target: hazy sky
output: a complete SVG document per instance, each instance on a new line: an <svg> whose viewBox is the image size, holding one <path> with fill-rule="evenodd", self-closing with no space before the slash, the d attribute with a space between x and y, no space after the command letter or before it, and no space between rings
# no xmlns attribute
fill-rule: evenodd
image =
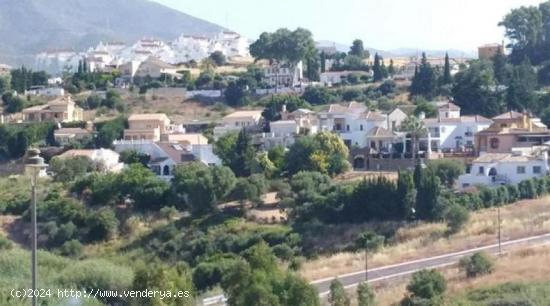
<svg viewBox="0 0 550 306"><path fill-rule="evenodd" d="M304 27L312 31L316 40L331 40L340 43L348 44L355 38L361 38L367 46L386 50L402 47L425 49L460 49L466 51L473 51L479 45L503 40L503 28L496 26L502 17L513 8L523 5L541 4L542 0L337 0L174 0L154 0L189 14L221 25L236 31L254 40L262 31L272 31L280 27L295 28L299 26Z"/></svg>

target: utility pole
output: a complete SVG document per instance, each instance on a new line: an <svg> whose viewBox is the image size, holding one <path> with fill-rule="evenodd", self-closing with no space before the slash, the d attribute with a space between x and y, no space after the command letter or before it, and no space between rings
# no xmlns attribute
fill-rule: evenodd
<svg viewBox="0 0 550 306"><path fill-rule="evenodd" d="M501 204L497 205L497 211L498 229L498 240L499 256L502 255L501 238L501 218L500 209L500 205Z"/></svg>
<svg viewBox="0 0 550 306"><path fill-rule="evenodd" d="M37 175L33 173L31 180L32 198L31 218L32 226L32 270L32 290L33 288L32 297L32 305L35 306L37 305L37 298L36 294L37 284L37 219L36 214L37 216L36 209L36 187Z"/></svg>
<svg viewBox="0 0 550 306"><path fill-rule="evenodd" d="M368 250L368 239L366 239L365 242L365 282L368 283Z"/></svg>

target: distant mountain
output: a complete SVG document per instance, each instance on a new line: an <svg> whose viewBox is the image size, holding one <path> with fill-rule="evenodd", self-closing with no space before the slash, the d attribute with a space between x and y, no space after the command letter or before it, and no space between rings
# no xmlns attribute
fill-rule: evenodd
<svg viewBox="0 0 550 306"><path fill-rule="evenodd" d="M35 54L48 49L65 49L82 50L94 45L101 41L119 41L130 43L144 37L152 37L168 40L174 39L182 33L193 34L211 35L223 30L221 26L197 18L148 0L0 0L0 63L14 64L30 63Z"/></svg>
<svg viewBox="0 0 550 306"><path fill-rule="evenodd" d="M447 51L450 57L463 57L472 58L477 55L461 50L454 49L446 50L426 50L411 48L400 48L388 50L384 50L372 48L366 46L365 48L369 51L372 56L377 53L386 58L391 57L407 57L420 56L424 51L428 56L435 57L443 57ZM336 48L340 52L348 52L351 45L348 45L327 40L321 40L316 42L318 47L332 47Z"/></svg>

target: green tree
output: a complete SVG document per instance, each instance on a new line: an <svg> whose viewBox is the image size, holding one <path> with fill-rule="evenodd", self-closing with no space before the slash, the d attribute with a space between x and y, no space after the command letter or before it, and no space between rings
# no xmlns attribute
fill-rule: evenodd
<svg viewBox="0 0 550 306"><path fill-rule="evenodd" d="M407 290L411 293L413 297L417 297L425 299L431 299L440 296L445 292L447 287L446 282L442 274L435 270L421 270L413 274L410 282L407 286Z"/></svg>
<svg viewBox="0 0 550 306"><path fill-rule="evenodd" d="M394 76L396 72L396 68L395 70L393 59L390 59L390 60L388 68L388 72L389 76Z"/></svg>
<svg viewBox="0 0 550 306"><path fill-rule="evenodd" d="M423 53L420 65L418 69L413 78L410 88L410 92L413 97L419 95L431 99L435 94L437 86L436 78L436 74L434 70L428 61L425 53Z"/></svg>
<svg viewBox="0 0 550 306"><path fill-rule="evenodd" d="M222 66L226 64L226 58L224 54L220 51L214 51L214 52L210 54L209 58L218 66Z"/></svg>
<svg viewBox="0 0 550 306"><path fill-rule="evenodd" d="M436 208L438 203L440 192L440 186L439 179L435 173L430 169L424 169L419 183L420 184L416 186L417 190L416 207L416 211L417 215L420 219L429 220L434 220L437 214Z"/></svg>
<svg viewBox="0 0 550 306"><path fill-rule="evenodd" d="M452 78L450 69L450 65L448 53L445 54L444 70L441 82L443 84L441 85L451 84L452 82Z"/></svg>
<svg viewBox="0 0 550 306"><path fill-rule="evenodd" d="M409 116L401 123L400 129L408 134L411 139L411 149L412 159L416 161L416 154L418 150L418 143L420 138L426 135L427 131L422 121L418 118L414 116Z"/></svg>
<svg viewBox="0 0 550 306"><path fill-rule="evenodd" d="M302 60L306 60L316 55L315 43L311 32L302 28L298 28L293 31L283 28L271 33L265 32L260 35L259 39L250 45L250 54L257 59L265 59L274 60L281 63L286 63L295 64Z"/></svg>
<svg viewBox="0 0 550 306"><path fill-rule="evenodd" d="M207 167L198 163L193 163L176 167L172 184L175 192L190 209L192 215L202 215L216 210L217 199L213 191L214 188L211 173Z"/></svg>
<svg viewBox="0 0 550 306"><path fill-rule="evenodd" d="M376 305L376 298L375 293L371 286L366 282L363 282L358 285L357 290L357 294L358 306L372 306Z"/></svg>
<svg viewBox="0 0 550 306"><path fill-rule="evenodd" d="M313 105L320 105L330 103L334 98L334 97L328 89L324 87L320 87L310 86L305 89L303 94L302 95L302 99Z"/></svg>
<svg viewBox="0 0 550 306"><path fill-rule="evenodd" d="M456 104L461 107L461 111L466 114L474 114L492 117L500 113L504 110L504 96L502 91L498 88L493 75L492 66L483 61L473 61L468 68L457 73L454 78L454 85L452 91L452 95Z"/></svg>
<svg viewBox="0 0 550 306"><path fill-rule="evenodd" d="M74 181L75 179L84 175L88 172L94 170L94 164L88 157L80 156L79 157L65 158L54 157L50 162L49 166L50 170L54 173L54 180L61 182L67 182Z"/></svg>
<svg viewBox="0 0 550 306"><path fill-rule="evenodd" d="M384 75L383 73L381 64L382 60L381 56L378 55L378 53L376 53L374 59L374 63L372 67L373 73L373 79L375 83L384 79Z"/></svg>
<svg viewBox="0 0 550 306"><path fill-rule="evenodd" d="M162 298L158 295L145 297L136 298L130 300L130 305L159 306L188 306L195 305L194 298L194 288L189 267L184 263L180 262L173 266L168 266L158 263L142 263L136 270L132 288L137 291L150 290L170 291L175 292L182 291L185 297L170 296Z"/></svg>
<svg viewBox="0 0 550 306"><path fill-rule="evenodd" d="M235 143L234 150L234 158L230 162L229 166L237 176L248 176L252 174L253 170L253 163L255 159L256 152L251 142L251 139L245 129L242 129L239 133Z"/></svg>
<svg viewBox="0 0 550 306"><path fill-rule="evenodd" d="M508 80L508 78L507 59L501 48L499 48L496 55L492 58L493 64L493 68L495 80L500 84L506 84Z"/></svg>
<svg viewBox="0 0 550 306"><path fill-rule="evenodd" d="M89 228L88 235L88 239L91 241L96 241L107 240L111 239L115 237L118 231L119 222L116 217L115 213L111 208L103 207L98 210L91 213L88 218L87 223Z"/></svg>
<svg viewBox="0 0 550 306"><path fill-rule="evenodd" d="M330 291L328 299L330 305L333 306L350 306L351 302L342 284L338 279L335 279L331 282L330 287Z"/></svg>
<svg viewBox="0 0 550 306"><path fill-rule="evenodd" d="M224 92L225 101L228 105L233 106L242 106L248 104L248 85L240 79L237 81L230 81L227 86Z"/></svg>
<svg viewBox="0 0 550 306"><path fill-rule="evenodd" d="M368 58L370 55L367 49L366 51L363 45L363 41L359 39L357 39L353 41L352 45L348 54L351 55L357 56L361 58Z"/></svg>
<svg viewBox="0 0 550 306"><path fill-rule="evenodd" d="M459 232L468 221L469 219L469 212L466 208L461 205L457 204L451 204L447 209L445 213L444 217L447 222L447 225L450 233L455 233Z"/></svg>
<svg viewBox="0 0 550 306"><path fill-rule="evenodd" d="M465 167L464 163L458 160L449 160L442 159L436 160L429 161L428 166L438 177L441 183L447 187L452 188L460 175L465 173Z"/></svg>
<svg viewBox="0 0 550 306"><path fill-rule="evenodd" d="M400 214L402 218L408 220L414 217L412 214L415 204L417 192L415 187L413 175L410 171L401 171L398 173L397 188L397 192L396 192L401 210Z"/></svg>
<svg viewBox="0 0 550 306"><path fill-rule="evenodd" d="M535 110L537 106L536 104L537 100L534 92L537 85L537 76L534 69L528 60L524 60L521 64L514 67L512 71L506 94L506 97L508 109L515 110Z"/></svg>
<svg viewBox="0 0 550 306"><path fill-rule="evenodd" d="M384 244L385 240L385 236L379 235L374 232L370 230L366 230L358 236L356 240L355 239L355 244L356 248L361 249L368 249L369 252L375 252L381 248Z"/></svg>

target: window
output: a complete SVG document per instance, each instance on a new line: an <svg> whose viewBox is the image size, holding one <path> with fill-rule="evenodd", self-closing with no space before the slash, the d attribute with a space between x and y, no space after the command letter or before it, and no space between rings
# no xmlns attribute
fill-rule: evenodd
<svg viewBox="0 0 550 306"><path fill-rule="evenodd" d="M542 168L539 166L533 166L533 173L536 174L540 174L542 172Z"/></svg>
<svg viewBox="0 0 550 306"><path fill-rule="evenodd" d="M346 125L346 131L350 131L350 126L348 125Z"/></svg>
<svg viewBox="0 0 550 306"><path fill-rule="evenodd" d="M363 125L361 123L360 127L360 131L363 131Z"/></svg>
<svg viewBox="0 0 550 306"><path fill-rule="evenodd" d="M490 141L490 147L493 149L498 149L499 147L499 142L500 142L498 138L491 138Z"/></svg>
<svg viewBox="0 0 550 306"><path fill-rule="evenodd" d="M479 167L479 172L477 173L481 174L484 174L484 167L482 166Z"/></svg>
<svg viewBox="0 0 550 306"><path fill-rule="evenodd" d="M517 169L517 174L525 174L526 172L525 166L518 166Z"/></svg>

